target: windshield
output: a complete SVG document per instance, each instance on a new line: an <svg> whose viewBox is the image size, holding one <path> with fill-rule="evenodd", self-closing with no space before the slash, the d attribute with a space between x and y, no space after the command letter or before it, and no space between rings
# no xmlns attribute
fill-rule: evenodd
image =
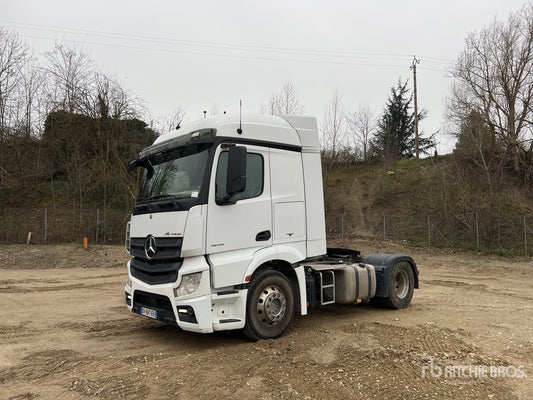
<svg viewBox="0 0 533 400"><path fill-rule="evenodd" d="M143 182L138 197L138 202L146 202L151 200L169 198L177 199L190 198L197 198L199 194L207 163L210 144L203 144L181 147L157 154L149 158L148 160L153 168L153 173L149 173L145 170Z"/></svg>

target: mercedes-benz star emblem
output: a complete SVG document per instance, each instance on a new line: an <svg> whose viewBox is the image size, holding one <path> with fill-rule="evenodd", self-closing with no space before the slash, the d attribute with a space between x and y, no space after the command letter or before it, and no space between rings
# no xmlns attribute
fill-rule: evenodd
<svg viewBox="0 0 533 400"><path fill-rule="evenodd" d="M157 250L156 243L156 239L151 235L150 235L146 238L144 246L145 254L148 260L151 260L155 255Z"/></svg>

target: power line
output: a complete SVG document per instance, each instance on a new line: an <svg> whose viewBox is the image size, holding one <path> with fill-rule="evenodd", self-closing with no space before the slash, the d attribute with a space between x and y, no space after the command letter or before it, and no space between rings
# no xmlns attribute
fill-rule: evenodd
<svg viewBox="0 0 533 400"><path fill-rule="evenodd" d="M69 40L70 42L82 45L87 44L101 46L109 46L129 49L160 52L172 54L188 55L211 56L228 58L252 60L272 61L279 62L279 61L318 64L347 65L367 67L401 68L404 66L400 64L386 64L370 63L343 61L336 61L332 60L324 61L317 59L289 58L272 57L253 55L204 52L199 51L181 50L165 49L150 47L145 47L112 43L114 44L97 42L85 41ZM28 35L26 37L53 41L53 39L40 36Z"/></svg>
<svg viewBox="0 0 533 400"><path fill-rule="evenodd" d="M401 58L410 57L410 55L403 54L358 52L341 50L341 51L314 49L290 48L270 46L264 46L236 44L221 42L198 41L179 39L149 36L93 30L42 25L36 24L5 22L1 21L3 24L18 28L40 30L62 33L70 33L80 35L92 34L92 35L125 40L130 40L152 42L166 44L177 44L199 46L241 50L300 53L311 54L342 56L375 57L396 59Z"/></svg>
<svg viewBox="0 0 533 400"><path fill-rule="evenodd" d="M352 61L348 62L328 60L327 62L313 59L302 60L271 58L265 56L260 53L283 55L314 57L322 58L331 57L343 59L372 60L379 62L401 62L410 56L402 54L358 52L341 50L308 49L250 45L218 42L197 41L149 36L83 29L4 21L0 21L5 25L16 28L66 34L80 35L86 37L90 35L110 39L152 43L167 45L176 45L193 47L197 50L179 50L180 53L199 55L233 57L251 59L271 60L278 61L309 62L329 64L339 64L386 67L400 67L400 65L369 63L361 64ZM77 43L86 43L105 46L109 46L145 50L152 50L173 53L178 52L171 49L161 49L150 47L144 47L114 43L93 42L73 40ZM237 52L259 53L259 56L230 55L217 53L210 53L201 51L202 48L221 50L231 50ZM442 58L432 57L423 57L428 59L428 63L441 64L446 64L450 62ZM47 40L55 40L47 37L28 35L28 37Z"/></svg>

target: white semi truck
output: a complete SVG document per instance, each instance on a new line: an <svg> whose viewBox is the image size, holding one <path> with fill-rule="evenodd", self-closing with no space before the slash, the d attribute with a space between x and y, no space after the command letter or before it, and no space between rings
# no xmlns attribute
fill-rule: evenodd
<svg viewBox="0 0 533 400"><path fill-rule="evenodd" d="M126 234L126 247L132 257L127 265L128 277L125 288L125 300L129 310L144 316L177 325L184 330L205 333L221 330L242 329L251 339L276 338L286 333L296 312L306 316L310 308L333 303L352 304L373 299L395 309L407 307L418 284L418 270L412 258L404 255L377 254L362 258L357 250L327 249L320 149L316 120L311 117L254 115L233 117L227 114L217 117L205 118L183 126L160 137L149 147L141 151L139 158L130 164L130 169L142 168L144 177Z"/></svg>

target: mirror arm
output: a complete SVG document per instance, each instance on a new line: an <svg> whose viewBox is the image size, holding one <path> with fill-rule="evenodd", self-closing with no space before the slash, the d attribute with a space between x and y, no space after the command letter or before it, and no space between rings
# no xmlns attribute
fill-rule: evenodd
<svg viewBox="0 0 533 400"><path fill-rule="evenodd" d="M148 159L142 160L137 159L132 161L128 164L128 172L132 172L133 171L140 166L141 166L147 170L147 175L148 179L151 179L154 173L154 169L151 163Z"/></svg>
<svg viewBox="0 0 533 400"><path fill-rule="evenodd" d="M231 198L234 196L229 196L229 195L222 198L220 197L216 197L215 202L218 206L232 205L236 204L236 201Z"/></svg>

